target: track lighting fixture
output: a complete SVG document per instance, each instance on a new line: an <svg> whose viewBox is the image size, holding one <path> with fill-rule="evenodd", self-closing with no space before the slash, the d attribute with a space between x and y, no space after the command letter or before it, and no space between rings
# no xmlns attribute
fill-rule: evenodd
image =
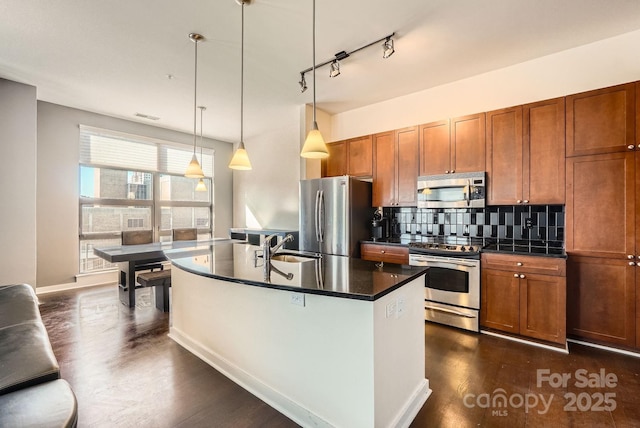
<svg viewBox="0 0 640 428"><path fill-rule="evenodd" d="M366 45L348 52L343 50L335 54L333 58L316 65L314 60L314 64L315 65L300 72L301 76L300 84L301 92L304 92L307 88L305 78L306 73L326 65L330 65L330 77L335 77L340 75L340 64L339 62L348 57L354 53L383 41L383 58L389 58L395 51L393 37L396 33L392 33L384 37L374 41Z"/></svg>
<svg viewBox="0 0 640 428"><path fill-rule="evenodd" d="M334 77L338 77L336 76L340 75L340 66L338 61L336 60L334 60L331 64L330 68L330 72L329 76L333 78Z"/></svg>
<svg viewBox="0 0 640 428"><path fill-rule="evenodd" d="M383 46L383 58L388 58L395 52L393 40L389 37L387 37L385 41L382 46Z"/></svg>
<svg viewBox="0 0 640 428"><path fill-rule="evenodd" d="M307 89L307 84L305 78L304 73L301 73L301 79L299 83L300 85L301 93L305 92Z"/></svg>

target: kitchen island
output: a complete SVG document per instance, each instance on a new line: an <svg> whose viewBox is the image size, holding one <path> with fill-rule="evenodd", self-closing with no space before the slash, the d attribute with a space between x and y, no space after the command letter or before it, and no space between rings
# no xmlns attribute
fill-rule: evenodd
<svg viewBox="0 0 640 428"><path fill-rule="evenodd" d="M172 313L171 338L239 384L302 426L371 427L408 426L431 393L425 374L424 329L424 268L396 265L383 265L352 258L323 255L319 258L309 258L293 255L271 259L271 270L265 271L260 247L231 241L196 244L192 255L183 249L178 253L165 252L172 263Z"/></svg>

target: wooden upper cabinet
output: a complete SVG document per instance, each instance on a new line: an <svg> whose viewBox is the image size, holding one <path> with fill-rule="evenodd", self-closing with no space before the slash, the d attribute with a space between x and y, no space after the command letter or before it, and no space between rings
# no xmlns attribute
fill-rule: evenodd
<svg viewBox="0 0 640 428"><path fill-rule="evenodd" d="M396 150L396 157L397 161L396 168L396 205L403 206L417 206L417 181L419 169L419 163L418 126L395 130Z"/></svg>
<svg viewBox="0 0 640 428"><path fill-rule="evenodd" d="M368 135L363 137L348 139L348 175L359 177L371 177L373 174L373 149L372 136Z"/></svg>
<svg viewBox="0 0 640 428"><path fill-rule="evenodd" d="M420 144L419 142L420 159L419 176L444 174L451 169L451 164L450 125L449 120L444 120L427 124L421 125L419 129Z"/></svg>
<svg viewBox="0 0 640 428"><path fill-rule="evenodd" d="M327 144L329 152L329 157L322 161L322 174L324 177L341 176L347 174L347 141L339 141Z"/></svg>
<svg viewBox="0 0 640 428"><path fill-rule="evenodd" d="M419 167L418 142L418 126L373 135L374 158L373 185L373 193L372 202L373 206L416 206L417 192L417 180Z"/></svg>
<svg viewBox="0 0 640 428"><path fill-rule="evenodd" d="M451 119L450 125L451 141L451 167L449 172L470 172L485 171L485 113L470 115Z"/></svg>
<svg viewBox="0 0 640 428"><path fill-rule="evenodd" d="M635 147L635 117L636 89L634 83L621 85L577 94L566 97L566 157L626 151Z"/></svg>
<svg viewBox="0 0 640 428"><path fill-rule="evenodd" d="M522 172L523 160L522 115L522 106L488 112L486 118L487 126L486 130L487 152L486 159L488 198L487 203L491 205L511 205L522 202L523 176Z"/></svg>
<svg viewBox="0 0 640 428"><path fill-rule="evenodd" d="M565 98L558 98L525 105L523 107L523 200L528 200L530 204L565 204Z"/></svg>
<svg viewBox="0 0 640 428"><path fill-rule="evenodd" d="M636 241L635 225L636 219L636 181L635 174L636 156L634 152L625 152L573 157L567 159L566 169L567 187L566 215L567 223L565 230L566 236L566 251L572 255L625 259L631 255L635 255Z"/></svg>
<svg viewBox="0 0 640 428"><path fill-rule="evenodd" d="M390 131L373 135L373 146L375 154L374 159L372 206L393 206L395 202L395 145L394 132Z"/></svg>

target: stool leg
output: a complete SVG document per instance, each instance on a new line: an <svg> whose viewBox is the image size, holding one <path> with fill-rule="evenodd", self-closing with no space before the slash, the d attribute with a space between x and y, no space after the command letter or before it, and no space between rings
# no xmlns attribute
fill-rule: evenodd
<svg viewBox="0 0 640 428"><path fill-rule="evenodd" d="M159 285L155 287L155 296L156 308L164 311L165 312L169 312L169 285L168 281L164 281L163 284Z"/></svg>

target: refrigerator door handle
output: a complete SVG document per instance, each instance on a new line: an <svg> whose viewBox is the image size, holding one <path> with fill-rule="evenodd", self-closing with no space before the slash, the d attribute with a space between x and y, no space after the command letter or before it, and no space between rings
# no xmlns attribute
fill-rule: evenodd
<svg viewBox="0 0 640 428"><path fill-rule="evenodd" d="M319 242L324 242L324 230L325 212L325 208L324 191L320 189L319 194L319 201L318 220Z"/></svg>

